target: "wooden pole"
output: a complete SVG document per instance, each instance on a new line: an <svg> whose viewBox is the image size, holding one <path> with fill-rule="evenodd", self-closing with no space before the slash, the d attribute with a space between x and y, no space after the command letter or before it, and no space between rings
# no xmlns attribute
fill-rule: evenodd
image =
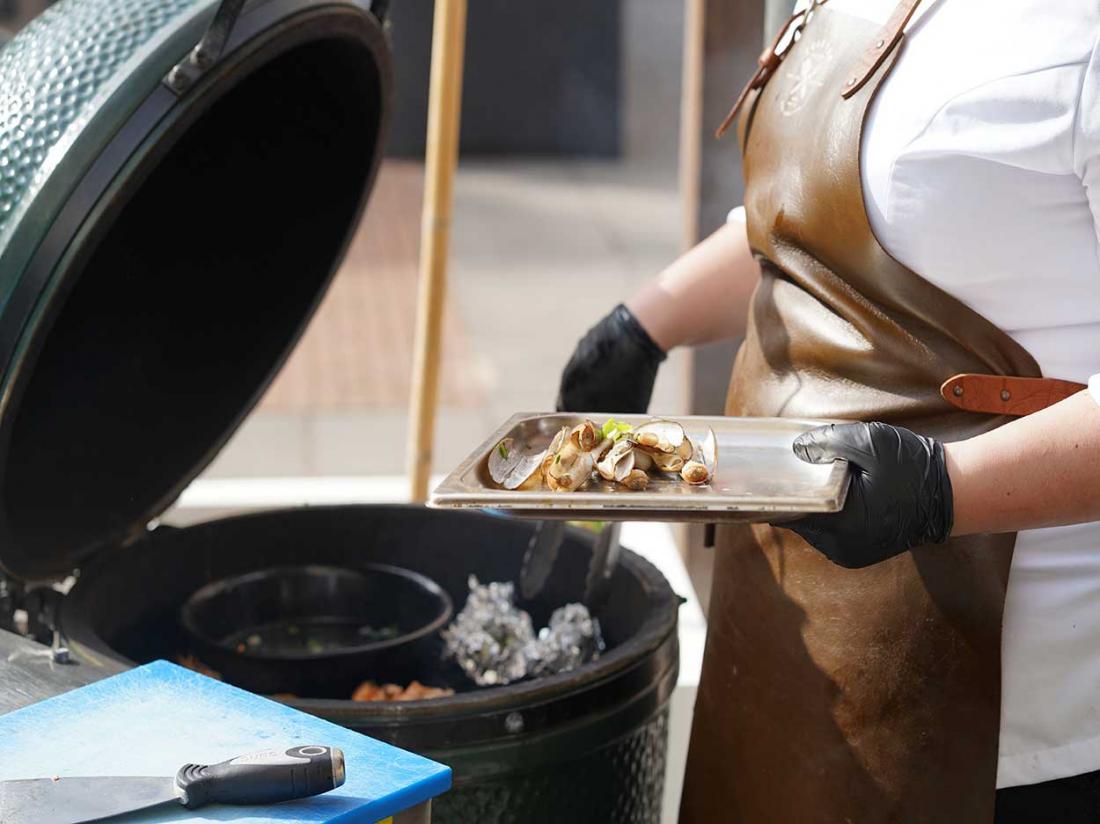
<svg viewBox="0 0 1100 824"><path fill-rule="evenodd" d="M681 251L686 251L698 243L701 190L703 124L704 56L706 8L706 0L683 0L684 26L682 61L679 150L679 196L681 212L681 226L680 239ZM689 562L691 548L703 545L703 528L699 525L683 523L675 525L675 539L685 564ZM694 350L689 348L683 373L681 390L684 401L689 407L693 396Z"/></svg>
<svg viewBox="0 0 1100 824"><path fill-rule="evenodd" d="M679 154L679 183L682 218L681 247L685 251L699 242L699 215L700 211L703 127L704 39L706 12L705 0L684 0L684 37L683 41Z"/></svg>
<svg viewBox="0 0 1100 824"><path fill-rule="evenodd" d="M467 0L435 0L425 174L425 193L422 216L418 305L411 396L411 414L407 458L411 501L426 501L432 463L434 428L437 407L442 328L453 197L453 182L458 155Z"/></svg>

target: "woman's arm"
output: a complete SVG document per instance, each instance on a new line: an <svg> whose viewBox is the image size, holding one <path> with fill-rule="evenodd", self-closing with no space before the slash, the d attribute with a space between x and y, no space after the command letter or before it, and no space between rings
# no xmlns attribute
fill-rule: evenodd
<svg viewBox="0 0 1100 824"><path fill-rule="evenodd" d="M840 513L811 515L782 526L793 529L838 564L855 568L877 563L913 547L944 542L949 536L1012 531L1100 520L1100 406L1088 392L1082 392L1040 412L1021 418L980 436L949 444L880 422L829 425L809 431L795 440L794 452L810 463L828 463L839 457L850 461L852 475L844 508Z"/></svg>
<svg viewBox="0 0 1100 824"><path fill-rule="evenodd" d="M666 352L678 346L701 344L744 335L749 302L760 276L759 267L750 250L745 223L732 220L675 261L627 302L627 306L658 345Z"/></svg>
<svg viewBox="0 0 1100 824"><path fill-rule="evenodd" d="M1088 392L1082 392L1044 410L1019 419L979 436L944 446L954 500L954 535L1011 531L1100 520L1100 406Z"/></svg>
<svg viewBox="0 0 1100 824"><path fill-rule="evenodd" d="M750 251L744 222L728 223L669 266L625 305L617 306L584 335L562 373L557 403L558 410L602 412L643 412L648 407L657 371L667 352L677 346L708 342L744 334L749 301L759 278L759 268Z"/></svg>

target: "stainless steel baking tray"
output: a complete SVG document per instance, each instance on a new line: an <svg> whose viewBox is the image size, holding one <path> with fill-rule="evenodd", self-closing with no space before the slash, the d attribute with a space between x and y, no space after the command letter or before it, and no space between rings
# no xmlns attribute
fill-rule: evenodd
<svg viewBox="0 0 1100 824"><path fill-rule="evenodd" d="M646 491L633 493L597 479L580 492L512 491L497 488L488 477L487 456L506 436L536 448L544 448L563 425L575 426L587 417L601 424L609 414L520 414L510 418L435 488L428 505L437 508L474 508L507 510L516 515L543 519L596 520L657 520L675 522L754 522L786 520L805 513L839 511L843 506L848 484L847 461L817 466L800 461L792 452L791 443L800 433L827 422L801 419L676 416L693 439L704 434L707 425L714 430L718 443L718 472L708 485L690 486L672 475L667 478L654 477ZM652 419L649 415L614 415L615 419L636 425Z"/></svg>

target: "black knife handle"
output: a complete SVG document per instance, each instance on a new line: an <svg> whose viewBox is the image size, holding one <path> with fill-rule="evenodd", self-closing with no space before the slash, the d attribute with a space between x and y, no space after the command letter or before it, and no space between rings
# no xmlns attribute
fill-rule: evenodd
<svg viewBox="0 0 1100 824"><path fill-rule="evenodd" d="M192 809L211 803L242 805L268 804L313 796L341 786L346 778L342 750L318 745L306 745L284 750L271 750L242 756L214 765L187 764L178 771L175 781L181 804Z"/></svg>

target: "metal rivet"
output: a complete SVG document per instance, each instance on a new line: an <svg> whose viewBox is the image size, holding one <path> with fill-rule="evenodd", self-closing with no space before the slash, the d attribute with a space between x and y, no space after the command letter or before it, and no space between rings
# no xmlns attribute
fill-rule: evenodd
<svg viewBox="0 0 1100 824"><path fill-rule="evenodd" d="M964 391L962 386L957 384L953 388L953 394L957 397L962 396Z"/></svg>
<svg viewBox="0 0 1100 824"><path fill-rule="evenodd" d="M881 48L885 45L885 41L881 39L875 43L875 48Z"/></svg>
<svg viewBox="0 0 1100 824"><path fill-rule="evenodd" d="M850 87L855 85L857 81L857 77L852 77L852 78L847 79L846 86Z"/></svg>
<svg viewBox="0 0 1100 824"><path fill-rule="evenodd" d="M169 83L174 89L179 90L186 88L188 81L184 72L177 67L175 67L170 72L168 78Z"/></svg>
<svg viewBox="0 0 1100 824"><path fill-rule="evenodd" d="M1011 395L1010 391L1006 389L1002 389L1000 395L1002 401L1008 401L1011 399Z"/></svg>

